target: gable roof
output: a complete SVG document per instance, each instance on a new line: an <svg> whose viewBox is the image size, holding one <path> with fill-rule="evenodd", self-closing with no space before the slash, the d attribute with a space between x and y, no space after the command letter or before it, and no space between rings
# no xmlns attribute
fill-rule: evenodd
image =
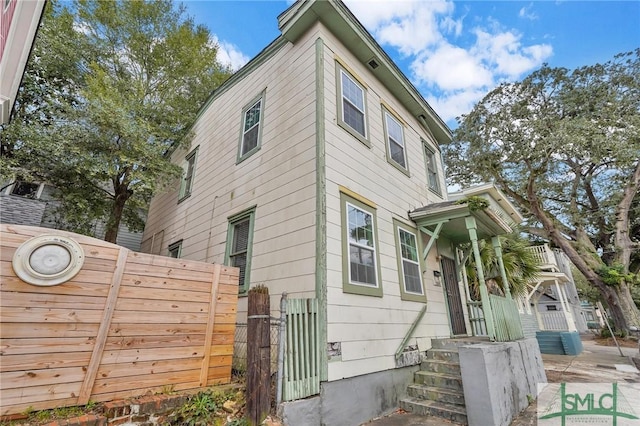
<svg viewBox="0 0 640 426"><path fill-rule="evenodd" d="M341 0L298 0L278 17L279 27L284 38L292 42L297 40L318 20L335 35L370 71L403 105L433 136L438 143L446 144L452 140L452 134L449 128L392 60L370 34L344 4Z"/></svg>

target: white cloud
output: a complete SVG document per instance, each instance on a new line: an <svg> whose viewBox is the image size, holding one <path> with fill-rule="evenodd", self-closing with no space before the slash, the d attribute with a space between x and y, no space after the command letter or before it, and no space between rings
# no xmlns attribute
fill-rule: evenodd
<svg viewBox="0 0 640 426"><path fill-rule="evenodd" d="M229 65L234 71L240 68L248 62L250 58L245 53L241 52L239 48L233 44L225 41L220 41L216 35L212 35L211 42L218 46L217 58L219 62L225 65Z"/></svg>
<svg viewBox="0 0 640 426"><path fill-rule="evenodd" d="M533 3L531 3L527 6L525 6L520 9L518 16L525 19L532 20L537 20L539 16L532 11L533 7Z"/></svg>
<svg viewBox="0 0 640 426"><path fill-rule="evenodd" d="M447 121L452 120L461 115L470 112L474 105L486 95L487 91L483 89L477 89L475 90L469 90L448 92L440 96L428 96L427 100L432 107L436 110L441 117Z"/></svg>
<svg viewBox="0 0 640 426"><path fill-rule="evenodd" d="M467 50L448 44L443 44L435 50L424 55L413 62L411 68L416 78L425 85L434 85L443 90L447 91L465 89L471 90L491 85L494 81L491 73L482 62L480 57L474 55Z"/></svg>
<svg viewBox="0 0 640 426"><path fill-rule="evenodd" d="M494 66L496 74L504 76L511 79L517 78L522 74L539 66L552 54L552 46L545 44L541 44L523 47L520 40L521 36L513 32L509 31L497 33L490 33L481 29L475 29L477 40L475 45L472 49L476 55Z"/></svg>
<svg viewBox="0 0 640 426"><path fill-rule="evenodd" d="M395 1L381 0L347 0L347 5L363 24L376 38L381 43L396 47L404 55L410 56L417 54L422 50L441 41L442 37L440 26L440 21L447 20L443 25L451 32L460 32L462 28L462 23L451 19L449 14L453 12L454 4L446 0L423 1L419 0Z"/></svg>
<svg viewBox="0 0 640 426"><path fill-rule="evenodd" d="M396 48L410 62L411 78L440 115L447 121L470 111L473 105L500 82L513 80L538 67L553 54L553 50L550 44L525 45L521 34L512 29L505 29L503 24L490 16L484 17L474 16L474 28L465 31L464 23L469 10L456 14L454 2L443 0L406 0L400 1L378 0L345 0L348 7L381 44ZM526 19L538 19L533 10L534 3L520 9L519 16Z"/></svg>

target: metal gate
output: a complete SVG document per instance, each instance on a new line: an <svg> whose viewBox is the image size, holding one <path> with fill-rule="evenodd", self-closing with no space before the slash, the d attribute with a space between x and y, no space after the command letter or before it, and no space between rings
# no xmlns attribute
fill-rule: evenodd
<svg viewBox="0 0 640 426"><path fill-rule="evenodd" d="M320 388L320 350L319 346L320 338L319 332L318 299L288 299L286 311L286 347L284 367L283 388L283 401L290 401L307 397L312 395L319 394Z"/></svg>
<svg viewBox="0 0 640 426"><path fill-rule="evenodd" d="M457 277L455 264L454 260L446 257L442 257L441 262L444 282L444 286L446 293L450 319L453 335L465 335L467 334L462 303Z"/></svg>

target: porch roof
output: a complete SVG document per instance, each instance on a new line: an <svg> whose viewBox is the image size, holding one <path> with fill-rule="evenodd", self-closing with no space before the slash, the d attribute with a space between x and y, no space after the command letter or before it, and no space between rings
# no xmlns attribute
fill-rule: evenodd
<svg viewBox="0 0 640 426"><path fill-rule="evenodd" d="M465 218L472 217L476 218L478 239L484 239L503 234L512 232L513 229L509 223L502 218L499 212L497 212L490 207L480 210L471 210L467 204L460 204L456 201L448 201L439 203L432 204L416 209L409 213L410 218L415 221L419 227L441 226L439 233L440 236L444 236L455 243L465 242L469 241L469 234L465 222Z"/></svg>
<svg viewBox="0 0 640 426"><path fill-rule="evenodd" d="M411 211L408 215L422 228L436 227L438 235L444 236L455 243L459 243L469 241L469 235L465 219L469 217L474 217L477 225L476 233L479 239L485 239L514 231L514 225L522 221L522 216L502 192L492 184L485 184L467 188L463 190L449 194L449 200L424 206ZM473 209L466 203L460 203L467 197L479 197L485 199L488 203L488 207L481 209Z"/></svg>

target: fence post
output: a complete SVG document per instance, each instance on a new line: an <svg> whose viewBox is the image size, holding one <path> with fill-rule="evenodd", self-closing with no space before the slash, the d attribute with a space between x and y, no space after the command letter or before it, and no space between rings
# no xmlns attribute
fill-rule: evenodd
<svg viewBox="0 0 640 426"><path fill-rule="evenodd" d="M246 387L247 401L247 417L251 425L259 425L269 413L270 407L270 301L268 288L260 285L251 289L248 294L247 349L247 383Z"/></svg>
<svg viewBox="0 0 640 426"><path fill-rule="evenodd" d="M276 399L276 408L279 406L282 400L282 394L284 371L284 359L286 335L286 315L287 297L287 293L283 292L281 297L280 308L281 313L280 317L278 347L278 355Z"/></svg>

